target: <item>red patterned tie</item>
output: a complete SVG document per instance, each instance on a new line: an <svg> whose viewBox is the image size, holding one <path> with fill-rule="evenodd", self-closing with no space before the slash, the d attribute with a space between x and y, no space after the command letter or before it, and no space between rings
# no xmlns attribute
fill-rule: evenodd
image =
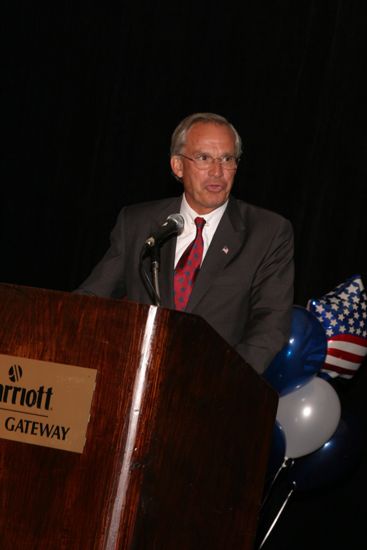
<svg viewBox="0 0 367 550"><path fill-rule="evenodd" d="M174 288L175 308L178 310L183 311L186 307L188 301L197 275L199 271L203 254L203 242L202 231L205 223L205 219L198 217L194 219L196 226L196 237L189 245L180 258L176 266L174 274Z"/></svg>

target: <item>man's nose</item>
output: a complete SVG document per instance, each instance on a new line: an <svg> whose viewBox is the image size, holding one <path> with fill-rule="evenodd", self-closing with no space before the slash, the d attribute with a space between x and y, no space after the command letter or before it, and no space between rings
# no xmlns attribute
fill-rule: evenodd
<svg viewBox="0 0 367 550"><path fill-rule="evenodd" d="M209 171L210 174L216 176L222 176L223 174L223 168L222 163L220 158L213 158Z"/></svg>

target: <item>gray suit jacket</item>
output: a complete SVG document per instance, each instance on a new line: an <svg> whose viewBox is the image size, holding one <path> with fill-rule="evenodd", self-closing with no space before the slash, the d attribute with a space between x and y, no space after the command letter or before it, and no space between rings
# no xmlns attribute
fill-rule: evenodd
<svg viewBox="0 0 367 550"><path fill-rule="evenodd" d="M288 340L293 300L293 232L290 222L277 214L254 206L231 197L204 259L185 312L201 315L255 370L261 373ZM156 231L169 215L180 211L181 197L162 200L128 206L122 209L112 232L110 248L76 292L115 298L125 297L130 300L151 305L152 300L139 274L139 258L145 240ZM161 246L159 284L162 307L174 308L173 295L173 278L176 237L171 237ZM144 262L145 270L150 272L150 259L146 258Z"/></svg>

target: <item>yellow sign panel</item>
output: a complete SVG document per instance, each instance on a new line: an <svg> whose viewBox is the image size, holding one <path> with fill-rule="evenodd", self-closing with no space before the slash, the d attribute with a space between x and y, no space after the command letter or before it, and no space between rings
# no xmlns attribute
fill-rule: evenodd
<svg viewBox="0 0 367 550"><path fill-rule="evenodd" d="M82 453L85 443L92 399L96 381L96 370L82 367L0 354L0 438Z"/></svg>

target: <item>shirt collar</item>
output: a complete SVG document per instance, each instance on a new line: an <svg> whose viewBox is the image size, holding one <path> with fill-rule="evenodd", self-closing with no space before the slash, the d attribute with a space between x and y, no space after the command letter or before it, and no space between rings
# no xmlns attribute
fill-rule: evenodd
<svg viewBox="0 0 367 550"><path fill-rule="evenodd" d="M211 212L207 214L199 214L191 208L186 199L185 194L183 194L180 212L184 217L185 221L193 224L196 217L200 217L206 219L206 228L212 224L218 225L219 222L228 204L228 200L222 205Z"/></svg>

